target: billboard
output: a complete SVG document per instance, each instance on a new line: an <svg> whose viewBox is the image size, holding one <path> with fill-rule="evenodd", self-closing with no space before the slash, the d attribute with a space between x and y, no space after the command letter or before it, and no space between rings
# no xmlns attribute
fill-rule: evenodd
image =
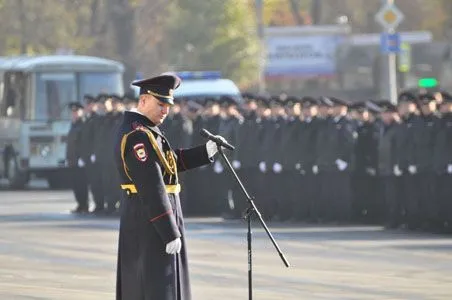
<svg viewBox="0 0 452 300"><path fill-rule="evenodd" d="M299 31L292 28L279 28L271 30L266 30L265 41L266 52L265 73L265 77L268 79L284 77L325 77L334 76L336 72L336 49L340 43L344 40L344 34L335 28L329 28L329 30L320 31L309 26L312 30L305 27L299 27Z"/></svg>

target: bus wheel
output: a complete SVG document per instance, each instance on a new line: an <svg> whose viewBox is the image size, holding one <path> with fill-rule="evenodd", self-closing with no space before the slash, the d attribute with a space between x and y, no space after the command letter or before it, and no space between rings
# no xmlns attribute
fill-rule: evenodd
<svg viewBox="0 0 452 300"><path fill-rule="evenodd" d="M14 189L24 189L25 185L28 183L28 179L27 174L19 170L18 166L17 161L14 157L10 157L7 161L6 166L6 176L8 180L9 184L9 188Z"/></svg>

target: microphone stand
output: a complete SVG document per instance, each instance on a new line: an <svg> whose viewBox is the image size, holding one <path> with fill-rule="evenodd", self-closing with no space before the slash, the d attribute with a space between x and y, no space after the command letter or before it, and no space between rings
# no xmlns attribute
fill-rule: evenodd
<svg viewBox="0 0 452 300"><path fill-rule="evenodd" d="M248 202L248 208L246 209L244 218L247 220L248 229L247 236L248 264L248 299L252 300L252 239L251 219L253 214L256 215L260 223L265 230L272 243L279 255L285 266L290 267L289 263L282 252L269 230L254 202L254 198L249 195L228 159L225 155L221 146L219 143L217 143L218 151L223 159L227 164L229 169L238 183Z"/></svg>

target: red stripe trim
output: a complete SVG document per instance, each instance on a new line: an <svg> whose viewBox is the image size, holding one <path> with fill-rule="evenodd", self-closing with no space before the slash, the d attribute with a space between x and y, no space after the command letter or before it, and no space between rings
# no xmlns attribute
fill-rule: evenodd
<svg viewBox="0 0 452 300"><path fill-rule="evenodd" d="M179 149L180 157L182 166L184 167L184 170L187 170L187 168L184 162L183 156L183 152L185 152L181 149Z"/></svg>
<svg viewBox="0 0 452 300"><path fill-rule="evenodd" d="M166 215L168 215L172 213L172 210L170 210L166 212L161 214L161 215L155 217L150 220L150 222L153 222L161 218Z"/></svg>

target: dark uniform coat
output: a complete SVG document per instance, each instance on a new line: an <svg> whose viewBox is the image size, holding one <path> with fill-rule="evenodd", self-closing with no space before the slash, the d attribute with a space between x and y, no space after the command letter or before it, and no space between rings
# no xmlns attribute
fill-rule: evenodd
<svg viewBox="0 0 452 300"><path fill-rule="evenodd" d="M438 181L438 198L440 211L439 215L440 221L445 222L448 227L452 226L452 203L451 199L452 191L452 173L448 172L448 166L452 164L452 113L446 113L441 120L441 125L438 134L436 135L435 150L433 157L435 161L435 170L437 175L439 176Z"/></svg>
<svg viewBox="0 0 452 300"><path fill-rule="evenodd" d="M254 111L248 114L240 125L236 135L236 158L241 164L241 169L252 169L256 172L259 162L259 158L255 154L256 146L259 142L259 126L257 114Z"/></svg>
<svg viewBox="0 0 452 300"><path fill-rule="evenodd" d="M354 217L360 220L371 222L377 221L381 211L381 202L377 194L376 171L378 164L378 133L379 127L378 123L366 121L358 124L357 127L357 132L358 136L356 141L355 150L355 168L352 181L354 193L353 209Z"/></svg>
<svg viewBox="0 0 452 300"><path fill-rule="evenodd" d="M128 192L121 209L117 278L117 300L184 300L191 299L188 270L183 216L178 193L178 181L177 172L197 167L211 162L204 145L185 150L172 150L168 142L157 127L152 124L146 117L134 112L125 112L124 119L117 136L115 151L117 166L120 173L122 188ZM166 244L177 238L182 238L182 247L179 254L172 255L166 254Z"/></svg>
<svg viewBox="0 0 452 300"><path fill-rule="evenodd" d="M259 188L258 183L259 170L258 169L259 160L255 153L256 149L256 145L259 145L259 123L257 123L257 114L253 111L246 114L244 120L237 125L237 128L235 138L236 151L234 151L235 158L241 165L237 171L238 175L245 185L247 190L253 198ZM241 217L246 208L247 204L242 191L238 184L232 184L233 191L234 209L232 212L233 217Z"/></svg>
<svg viewBox="0 0 452 300"><path fill-rule="evenodd" d="M317 149L316 147L320 119L317 117L312 118L308 118L301 123L298 129L297 138L295 138L298 142L296 158L299 165L299 170L302 176L302 181L299 185L303 192L302 192L298 203L295 207L295 219L311 218L313 221L318 219L320 206L319 197L319 178L313 172L313 166L316 165Z"/></svg>
<svg viewBox="0 0 452 300"><path fill-rule="evenodd" d="M80 119L73 122L72 123L69 131L67 136L66 159L69 167L77 167L78 159L82 157L81 140L81 133L83 126L83 121L84 120Z"/></svg>
<svg viewBox="0 0 452 300"><path fill-rule="evenodd" d="M93 111L87 118L83 125L81 133L81 157L84 162L86 166L88 181L93 195L94 201L96 205L96 209L102 210L103 198L102 179L102 175L101 170L99 167L98 160L94 162L91 161L91 156L97 154L95 150L98 144L104 141L98 139L98 130L100 127L103 117Z"/></svg>
<svg viewBox="0 0 452 300"><path fill-rule="evenodd" d="M385 207L385 226L389 228L395 228L401 224L401 216L403 204L399 196L399 182L394 173L394 168L399 162L397 146L399 141L401 126L403 126L395 122L388 124L382 124L379 128L378 144L377 148L378 158L377 160L378 164L377 170L381 184L381 191L377 196L382 198L382 201Z"/></svg>
<svg viewBox="0 0 452 300"><path fill-rule="evenodd" d="M88 210L88 185L86 177L85 168L78 167L78 161L82 156L82 150L81 135L84 123L83 119L79 119L71 124L71 126L67 136L66 159L70 171L70 175L72 186L76 200L78 204L78 209L83 210Z"/></svg>
<svg viewBox="0 0 452 300"><path fill-rule="evenodd" d="M409 228L414 229L420 225L421 203L421 187L419 174L413 174L409 173L409 167L414 166L418 168L418 173L420 165L424 165L421 155L421 148L420 129L422 125L421 117L411 114L405 118L399 129L399 133L397 151L397 155L400 167L404 173L403 177L403 199L406 216L407 224Z"/></svg>
<svg viewBox="0 0 452 300"><path fill-rule="evenodd" d="M452 113L448 113L443 116L434 144L435 146L434 155L431 155L434 162L434 166L436 174L443 175L447 173L448 165L452 164Z"/></svg>
<svg viewBox="0 0 452 300"><path fill-rule="evenodd" d="M397 149L399 133L399 127L400 125L394 122L394 123L382 125L379 129L377 152L378 157L377 162L377 171L379 176L383 177L392 176L393 174L395 165L399 162Z"/></svg>

